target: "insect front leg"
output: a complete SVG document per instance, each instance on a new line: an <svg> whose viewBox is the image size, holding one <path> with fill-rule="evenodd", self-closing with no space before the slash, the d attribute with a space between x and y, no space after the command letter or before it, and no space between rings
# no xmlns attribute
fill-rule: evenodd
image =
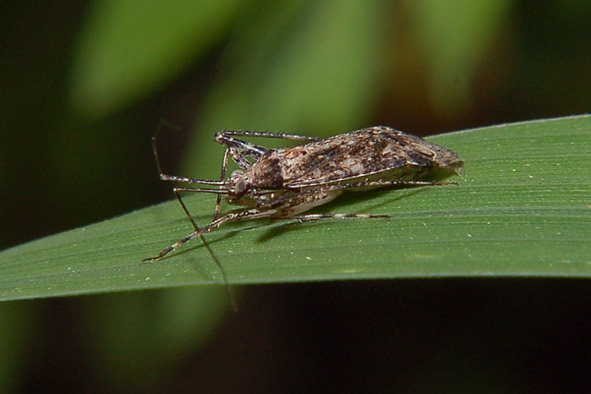
<svg viewBox="0 0 591 394"><path fill-rule="evenodd" d="M267 138L284 139L288 140L299 141L316 142L322 140L322 138L313 136L285 133L259 132L261 131L235 130L224 130L216 134L216 141L219 135L221 139L229 139L234 136L249 137Z"/></svg>

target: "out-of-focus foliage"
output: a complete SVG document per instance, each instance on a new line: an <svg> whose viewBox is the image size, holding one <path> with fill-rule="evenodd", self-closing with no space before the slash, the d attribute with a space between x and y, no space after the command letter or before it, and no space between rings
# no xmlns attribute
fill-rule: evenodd
<svg viewBox="0 0 591 394"><path fill-rule="evenodd" d="M89 117L103 117L152 93L169 82L221 39L222 35L232 24L241 8L243 2L239 0L218 1L214 0L172 0L165 3L139 0L105 0L96 2L88 10L88 17L80 32L75 50L74 63L72 70L72 102L77 112Z"/></svg>
<svg viewBox="0 0 591 394"><path fill-rule="evenodd" d="M89 2L5 2L0 5L0 209L0 246L5 247L112 217L171 197L169 189L157 181L149 140L161 118L180 125L183 131L162 133L162 158L166 171L201 177L218 177L221 149L211 149L211 138L218 129L240 128L328 135L380 123L418 134L587 112L590 108L591 60L588 55L591 3L587 1L548 2L499 0L438 2L328 1L183 1L159 2L96 0ZM216 309L217 289L190 289L153 293L114 295L11 305L0 308L1 331L0 391L42 392L53 389L139 392L192 391L196 379L203 392L215 389L235 392L271 379L257 371L295 373L294 362L282 370L282 356L274 347L267 361L258 350L283 333L301 357L297 362L312 377L319 364L306 357L296 333L330 332L322 342L349 328L342 321L316 318L309 331L287 327L260 304L258 320L226 335L234 349L208 353L207 364L191 353L215 339L226 308ZM473 356L477 363L466 362L454 381L464 384L467 375L484 384L502 381L499 392L521 381L521 392L548 389L547 380L559 381L565 391L577 391L577 362L558 362L541 381L534 366L550 354L554 338L576 338L579 324L537 335L521 328L553 314L540 310L546 293L532 290L511 298L504 292L498 298L508 300L509 308L478 308L488 317L478 320L478 311L448 317L429 309L439 301L427 289L418 299L408 283L399 282L400 293L383 294L371 301L372 309L387 305L383 313L369 314L362 293L348 289L343 296L348 308L370 329L357 331L385 346L396 336L409 340L387 354L400 354L404 362L356 356L355 350L337 341L338 355L350 354L367 368L356 368L353 388L377 386L397 371L409 374L386 387L417 388L409 376L421 382L436 381L433 363L422 363L416 358L430 347L429 359L455 367L452 356ZM392 316L391 300L417 307L397 310L394 335L375 335L375 316ZM501 322L517 341L504 348L491 337L477 338L478 324L496 329ZM588 298L581 293L575 298L546 300L549 305L561 305L561 314ZM453 305L476 299L473 287L460 294L441 293ZM437 327L448 327L459 321L464 323L454 338L437 336ZM324 300L287 310L290 315L305 309L309 319ZM478 343L486 357L479 357L456 344ZM544 349L544 357L522 356L533 348ZM243 343L257 349L256 357L244 351L239 359ZM489 368L495 357L503 358L504 367ZM189 359L197 368L178 368ZM494 351L516 349L512 357ZM506 316L527 316L527 321L513 320ZM279 296L258 302L278 302ZM257 370L247 369L256 358ZM465 370L478 365L480 373Z"/></svg>

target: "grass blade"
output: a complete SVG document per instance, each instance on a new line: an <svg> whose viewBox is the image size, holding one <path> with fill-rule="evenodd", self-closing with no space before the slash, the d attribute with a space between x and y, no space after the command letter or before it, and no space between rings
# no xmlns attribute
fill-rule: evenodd
<svg viewBox="0 0 591 394"><path fill-rule="evenodd" d="M453 276L513 276L590 277L591 271L591 116L581 116L503 125L448 134L430 139L457 152L466 161L466 176L457 187L428 187L349 194L326 207L327 212L357 212L393 215L391 220L336 220L299 224L263 220L232 224L206 236L227 271L230 283L259 283L351 279ZM7 300L202 284L221 283L221 275L200 242L190 243L162 261L141 265L141 259L152 255L190 232L191 227L175 200L96 224L55 235L0 252L0 300ZM201 226L211 218L214 201L211 196L188 196L187 204Z"/></svg>

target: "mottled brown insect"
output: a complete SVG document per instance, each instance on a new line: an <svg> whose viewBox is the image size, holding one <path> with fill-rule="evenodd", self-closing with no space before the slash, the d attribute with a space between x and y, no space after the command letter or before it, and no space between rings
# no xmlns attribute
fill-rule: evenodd
<svg viewBox="0 0 591 394"><path fill-rule="evenodd" d="M346 190L358 191L397 185L447 185L453 183L421 180L437 171L443 176L455 173L463 175L464 163L455 152L389 127L377 126L338 135L324 139L302 135L248 131L221 131L216 134L215 140L226 147L223 160L220 180L207 180L167 175L162 172L156 147L156 135L151 139L161 180L197 185L200 187L174 187L174 192L194 228L194 232L161 251L157 256L142 260L155 262L192 239L200 237L219 266L226 282L225 272L203 237L203 233L208 232L227 222L262 218L311 220L331 218L383 218L389 215L353 214L301 214L312 208L329 202ZM203 192L217 194L213 220L206 226L199 228L188 211L180 196L179 192ZM234 137L261 137L305 141L303 145L285 148L269 149ZM246 209L229 213L220 217L220 201L224 194L229 204L242 206ZM230 157L240 168L226 176L228 162Z"/></svg>

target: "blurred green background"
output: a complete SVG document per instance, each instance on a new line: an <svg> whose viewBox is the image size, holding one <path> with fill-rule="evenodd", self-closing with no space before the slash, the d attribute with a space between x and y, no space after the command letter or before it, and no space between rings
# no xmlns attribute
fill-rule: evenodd
<svg viewBox="0 0 591 394"><path fill-rule="evenodd" d="M169 172L205 178L217 178L222 150L211 139L220 128L280 131L325 136L383 123L420 136L491 124L590 112L591 97L591 2L574 0L549 2L497 0L413 1L181 1L98 1L4 2L0 5L0 138L0 248L7 247L121 214L171 198L170 186L158 181L149 141L161 118L181 127L162 136L162 160ZM240 289L240 314L231 314L221 288L196 288L0 303L0 392L380 392L587 392L591 387L589 353L591 289L586 281L450 279L251 286Z"/></svg>

